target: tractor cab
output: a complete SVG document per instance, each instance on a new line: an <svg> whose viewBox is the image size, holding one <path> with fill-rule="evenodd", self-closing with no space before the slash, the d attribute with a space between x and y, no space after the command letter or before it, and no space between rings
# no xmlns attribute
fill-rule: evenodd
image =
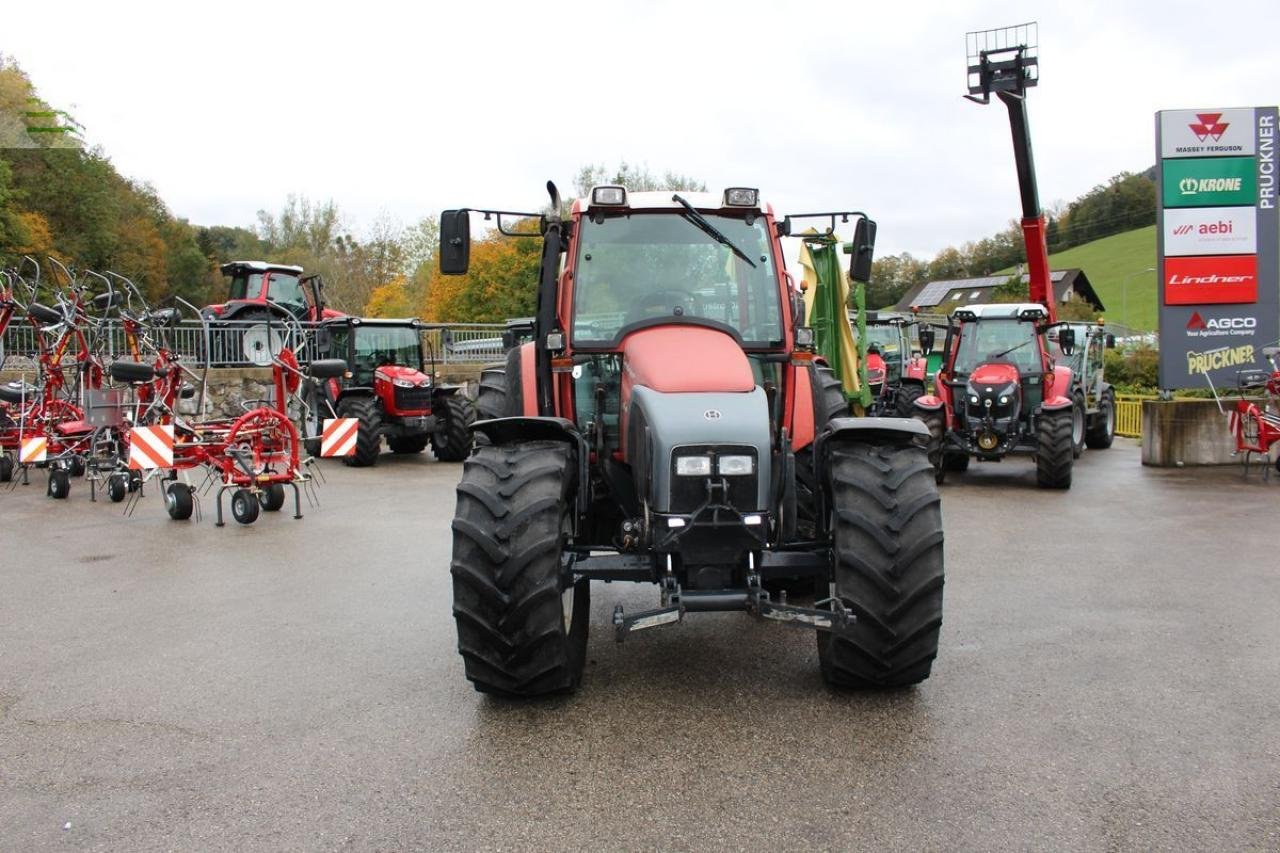
<svg viewBox="0 0 1280 853"><path fill-rule="evenodd" d="M272 264L259 261L236 261L224 264L220 268L221 273L228 278L228 297L227 302L208 306L202 312L212 320L247 320L260 319L264 313L284 312L299 320L312 321L342 316L339 312L325 308L323 296L323 281L318 274L304 275L302 266Z"/></svg>

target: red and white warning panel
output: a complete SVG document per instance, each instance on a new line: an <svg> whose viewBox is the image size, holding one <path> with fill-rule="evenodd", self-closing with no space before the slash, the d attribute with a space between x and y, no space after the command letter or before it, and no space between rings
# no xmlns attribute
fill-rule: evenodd
<svg viewBox="0 0 1280 853"><path fill-rule="evenodd" d="M336 418L324 420L321 441L321 457L339 457L351 455L355 452L359 426L358 418Z"/></svg>
<svg viewBox="0 0 1280 853"><path fill-rule="evenodd" d="M41 436L39 437L26 438L22 440L19 455L19 464L36 464L44 462L47 456L48 438Z"/></svg>
<svg viewBox="0 0 1280 853"><path fill-rule="evenodd" d="M143 470L173 467L174 429L172 425L140 427L130 429L130 438L128 462L128 468L132 470Z"/></svg>

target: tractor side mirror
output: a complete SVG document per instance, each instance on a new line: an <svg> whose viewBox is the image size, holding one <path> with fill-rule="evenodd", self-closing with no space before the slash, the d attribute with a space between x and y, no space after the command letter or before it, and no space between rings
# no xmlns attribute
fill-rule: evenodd
<svg viewBox="0 0 1280 853"><path fill-rule="evenodd" d="M468 209L443 211L440 220L440 269L444 275L462 275L467 272L469 265L470 230Z"/></svg>
<svg viewBox="0 0 1280 853"><path fill-rule="evenodd" d="M928 326L922 326L918 333L919 345L922 355L927 356L932 352L936 339L936 333L934 329Z"/></svg>
<svg viewBox="0 0 1280 853"><path fill-rule="evenodd" d="M865 283L870 282L876 236L876 222L862 217L857 223L852 248L849 276L853 281Z"/></svg>
<svg viewBox="0 0 1280 853"><path fill-rule="evenodd" d="M347 362L342 359L322 359L313 361L308 365L307 374L313 378L320 379L342 378L347 370Z"/></svg>
<svg viewBox="0 0 1280 853"><path fill-rule="evenodd" d="M1107 334L1105 338L1105 348L1110 349L1116 348L1116 338L1114 334Z"/></svg>
<svg viewBox="0 0 1280 853"><path fill-rule="evenodd" d="M1075 330L1063 327L1058 330L1058 344L1061 351L1064 355L1070 357L1075 349Z"/></svg>

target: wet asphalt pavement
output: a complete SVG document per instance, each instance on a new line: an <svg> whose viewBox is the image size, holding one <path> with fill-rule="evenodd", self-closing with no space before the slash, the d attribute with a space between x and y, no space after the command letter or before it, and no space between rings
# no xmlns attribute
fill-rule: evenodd
<svg viewBox="0 0 1280 853"><path fill-rule="evenodd" d="M265 515L254 527L214 528L208 499L204 524L170 523L154 493L126 520L114 504L90 505L81 482L65 503L44 498L43 483L0 494L0 850L387 849L1280 849L1280 559L1276 559L1280 482L1241 481L1238 470L1142 469L1135 443L1120 439L1111 451L1085 453L1069 494L1039 491L1029 458L977 467L943 486L948 574L942 647L931 680L905 693L846 694L822 686L811 634L736 614L706 614L614 644L608 618L615 603L641 608L656 599L652 588L595 585L589 662L581 691L571 697L518 705L481 697L463 678L450 614L449 525L459 465L387 457L375 471L328 465L322 505L303 520Z"/></svg>

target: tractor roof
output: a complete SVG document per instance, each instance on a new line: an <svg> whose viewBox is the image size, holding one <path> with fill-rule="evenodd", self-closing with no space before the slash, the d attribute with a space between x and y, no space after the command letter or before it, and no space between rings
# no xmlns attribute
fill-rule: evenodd
<svg viewBox="0 0 1280 853"><path fill-rule="evenodd" d="M667 191L627 192L625 204L620 206L609 205L597 206L592 205L590 196L578 199L576 203L581 211L586 211L595 208L606 210L630 209L635 210L684 210L682 206L671 197L676 192L698 210L709 211L726 211L730 212L742 210L768 211L770 206L762 199L758 199L758 204L753 207L732 207L724 205L724 192Z"/></svg>
<svg viewBox="0 0 1280 853"><path fill-rule="evenodd" d="M987 319L998 319L1002 318L1017 319L1024 311L1041 312L1047 314L1046 308L1038 303L998 303L994 304L967 305L957 309L955 313L971 313L977 317Z"/></svg>
<svg viewBox="0 0 1280 853"><path fill-rule="evenodd" d="M300 275L304 272L302 266L269 263L261 261L248 261L240 260L222 264L220 270L223 275L231 276L245 272L262 272L271 271Z"/></svg>

